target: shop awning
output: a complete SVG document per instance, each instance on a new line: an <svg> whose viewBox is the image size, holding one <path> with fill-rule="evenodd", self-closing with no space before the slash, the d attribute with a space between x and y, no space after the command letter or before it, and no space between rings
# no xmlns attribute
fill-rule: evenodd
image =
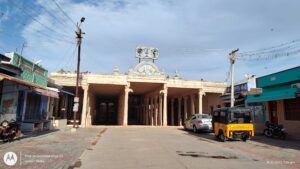
<svg viewBox="0 0 300 169"><path fill-rule="evenodd" d="M59 98L59 96L57 92L51 90L47 90L35 88L32 90L41 95L42 95L55 98Z"/></svg>
<svg viewBox="0 0 300 169"><path fill-rule="evenodd" d="M57 98L59 98L58 93L59 92L56 92L50 89L48 89L42 86L22 80L15 77L10 76L2 73L0 73L0 80L7 80L12 81L25 86L31 87L33 91L41 95Z"/></svg>
<svg viewBox="0 0 300 169"><path fill-rule="evenodd" d="M60 89L59 91L62 93L69 95L74 96L74 94L70 92Z"/></svg>
<svg viewBox="0 0 300 169"><path fill-rule="evenodd" d="M290 99L296 98L297 95L295 94L298 92L300 92L300 89L296 88L290 88L286 89L281 89L270 91L265 92L264 90L262 94L252 95L248 95L246 101L248 103L261 102L277 100Z"/></svg>

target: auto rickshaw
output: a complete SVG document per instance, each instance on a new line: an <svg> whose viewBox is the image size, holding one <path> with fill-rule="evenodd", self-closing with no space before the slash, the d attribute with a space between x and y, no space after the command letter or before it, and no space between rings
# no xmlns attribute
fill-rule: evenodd
<svg viewBox="0 0 300 169"><path fill-rule="evenodd" d="M229 139L233 139L235 140L240 139L244 141L246 141L252 137L254 136L254 129L251 118L251 110L246 108L236 107L232 107L234 108L221 108L214 110L213 115L212 122L213 130L215 135L220 141L224 142Z"/></svg>

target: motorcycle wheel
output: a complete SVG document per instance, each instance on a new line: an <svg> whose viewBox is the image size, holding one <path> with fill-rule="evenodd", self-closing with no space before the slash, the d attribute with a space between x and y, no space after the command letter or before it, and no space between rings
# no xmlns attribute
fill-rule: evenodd
<svg viewBox="0 0 300 169"><path fill-rule="evenodd" d="M16 132L17 131L13 130L13 133L9 136L8 141L11 142L13 141L16 136Z"/></svg>
<svg viewBox="0 0 300 169"><path fill-rule="evenodd" d="M286 134L284 133L279 137L281 140L285 140L286 138Z"/></svg>
<svg viewBox="0 0 300 169"><path fill-rule="evenodd" d="M273 135L271 131L267 129L264 130L264 135L268 137L272 137L272 135Z"/></svg>

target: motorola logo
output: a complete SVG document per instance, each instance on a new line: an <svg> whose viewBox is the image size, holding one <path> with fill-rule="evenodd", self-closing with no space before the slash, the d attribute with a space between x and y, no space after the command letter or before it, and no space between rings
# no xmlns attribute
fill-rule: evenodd
<svg viewBox="0 0 300 169"><path fill-rule="evenodd" d="M11 166L15 165L16 164L18 159L17 160L17 155L13 152L8 152L4 154L3 160L6 165Z"/></svg>

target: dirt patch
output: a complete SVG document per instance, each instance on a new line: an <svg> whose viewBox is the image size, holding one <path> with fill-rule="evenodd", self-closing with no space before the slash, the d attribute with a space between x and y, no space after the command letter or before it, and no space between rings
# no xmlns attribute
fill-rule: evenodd
<svg viewBox="0 0 300 169"><path fill-rule="evenodd" d="M100 133L100 135L106 132L107 128L105 128L101 131L100 131L99 135Z"/></svg>
<svg viewBox="0 0 300 169"><path fill-rule="evenodd" d="M81 160L79 158L73 165L68 167L68 169L80 168L82 164Z"/></svg>
<svg viewBox="0 0 300 169"><path fill-rule="evenodd" d="M211 143L215 144L217 142L214 140L212 140L204 138L199 138L199 140Z"/></svg>
<svg viewBox="0 0 300 169"><path fill-rule="evenodd" d="M238 159L238 157L234 156L230 156L214 155L206 155L209 153L203 152L185 152L185 153L181 151L175 151L179 154L177 155L183 156L187 156L197 158L195 157L202 158L206 158L221 159Z"/></svg>
<svg viewBox="0 0 300 169"><path fill-rule="evenodd" d="M93 145L93 146L97 144L97 143L100 139L102 134L106 132L107 130L107 128L104 128L104 129L100 131L97 135L96 139L93 141L92 141L91 145Z"/></svg>
<svg viewBox="0 0 300 169"><path fill-rule="evenodd" d="M92 145L96 145L98 141L98 139L94 141L90 144Z"/></svg>

